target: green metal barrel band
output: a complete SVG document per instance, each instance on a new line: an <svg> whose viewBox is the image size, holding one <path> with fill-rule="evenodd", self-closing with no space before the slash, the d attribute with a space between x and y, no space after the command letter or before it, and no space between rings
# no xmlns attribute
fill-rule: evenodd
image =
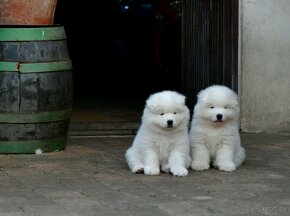
<svg viewBox="0 0 290 216"><path fill-rule="evenodd" d="M14 72L27 73L48 72L55 71L61 71L70 70L73 68L72 64L73 63L69 60L65 61L54 62L36 63L29 63L9 62L0 62L0 72L6 72L10 71Z"/></svg>
<svg viewBox="0 0 290 216"><path fill-rule="evenodd" d="M40 149L44 152L50 152L64 149L66 144L67 138L68 137L60 137L56 138L47 139L39 140L22 140L4 141L0 141L0 153L35 153L36 149Z"/></svg>
<svg viewBox="0 0 290 216"><path fill-rule="evenodd" d="M0 116L0 123L33 123L46 122L50 122L64 120L69 119L71 116L72 109L66 109L68 110L64 110L52 112L46 112L31 114L18 114L4 113L6 114L1 113Z"/></svg>
<svg viewBox="0 0 290 216"><path fill-rule="evenodd" d="M65 31L63 26L60 26L56 27L34 27L30 28L26 27L12 28L0 28L0 41L36 41L57 40L61 40L66 39L66 36Z"/></svg>

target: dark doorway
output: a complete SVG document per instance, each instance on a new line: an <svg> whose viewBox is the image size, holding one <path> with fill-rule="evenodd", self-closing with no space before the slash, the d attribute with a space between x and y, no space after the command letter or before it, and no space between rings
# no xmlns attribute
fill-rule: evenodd
<svg viewBox="0 0 290 216"><path fill-rule="evenodd" d="M72 120L81 121L139 121L142 113L146 98L152 93L166 89L181 91L181 31L180 2L163 0L107 0L94 3L64 0L58 2L54 23L64 25L67 35L68 47L73 64L74 92L74 115Z"/></svg>
<svg viewBox="0 0 290 216"><path fill-rule="evenodd" d="M76 1L62 0L58 2L55 18L55 23L64 25L67 33L69 49L74 68L73 72L74 78L74 115L72 120L84 122L88 121L107 122L139 122L146 99L151 93L162 90L176 90L186 95L188 105L191 111L195 103L197 92L211 84L224 84L237 91L238 84L238 0L182 0L178 1L168 0L113 0L99 1L95 4L81 3Z"/></svg>

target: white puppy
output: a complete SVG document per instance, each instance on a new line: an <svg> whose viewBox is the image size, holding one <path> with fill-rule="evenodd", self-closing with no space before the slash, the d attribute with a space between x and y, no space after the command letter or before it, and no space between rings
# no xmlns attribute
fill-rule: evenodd
<svg viewBox="0 0 290 216"><path fill-rule="evenodd" d="M199 92L197 103L194 108L194 112L189 135L192 159L191 168L194 170L205 170L210 168L210 164L213 163L213 166L220 170L229 171L234 171L237 167L241 165L245 158L245 151L243 147L241 147L239 129L239 115L240 109L236 93L226 86L218 85L213 85Z"/></svg>
<svg viewBox="0 0 290 216"><path fill-rule="evenodd" d="M163 172L170 173L175 176L187 176L190 163L188 130L190 115L189 110L185 104L185 96L175 91L163 91L151 95L146 101L146 104L143 113L141 125L136 135L132 145L126 152L125 156L129 167L133 173L143 173L147 175L156 175L160 174L160 167Z"/></svg>

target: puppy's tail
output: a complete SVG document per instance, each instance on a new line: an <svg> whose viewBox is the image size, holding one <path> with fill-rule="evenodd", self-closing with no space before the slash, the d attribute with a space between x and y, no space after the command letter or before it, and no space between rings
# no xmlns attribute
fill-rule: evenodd
<svg viewBox="0 0 290 216"><path fill-rule="evenodd" d="M237 153L235 157L234 162L236 165L236 167L239 167L244 161L246 156L245 149L241 146L239 146L237 152Z"/></svg>

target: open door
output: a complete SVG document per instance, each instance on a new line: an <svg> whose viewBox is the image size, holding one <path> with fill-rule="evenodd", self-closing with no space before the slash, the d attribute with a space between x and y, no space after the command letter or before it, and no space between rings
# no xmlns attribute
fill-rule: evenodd
<svg viewBox="0 0 290 216"><path fill-rule="evenodd" d="M182 3L182 86L184 94L186 94L189 107L192 108L196 102L196 94L202 89L212 84L222 84L228 86L237 92L238 88L238 0L183 0Z"/></svg>

